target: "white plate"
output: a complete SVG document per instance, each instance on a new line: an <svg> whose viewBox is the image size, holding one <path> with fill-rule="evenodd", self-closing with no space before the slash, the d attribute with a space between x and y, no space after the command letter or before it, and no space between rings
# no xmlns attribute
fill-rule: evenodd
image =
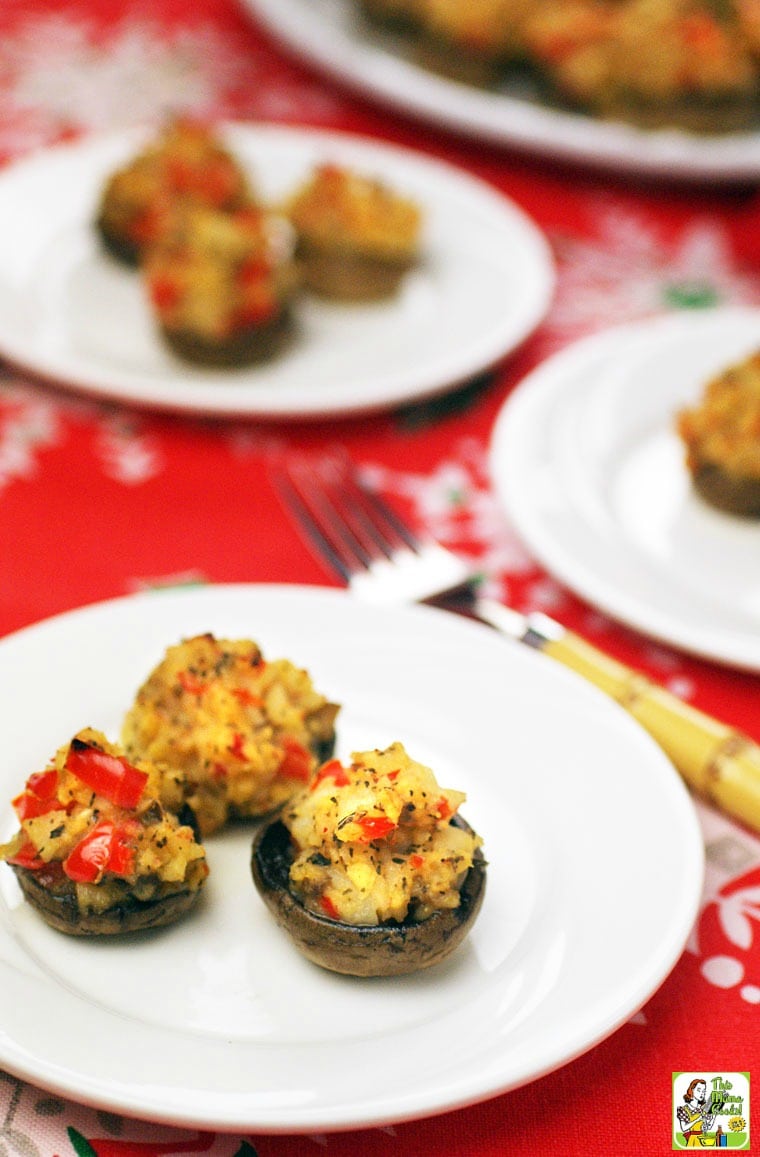
<svg viewBox="0 0 760 1157"><path fill-rule="evenodd" d="M195 367L172 356L159 341L138 275L105 256L91 225L105 178L142 144L145 132L121 133L48 149L7 168L0 176L0 354L39 375L89 393L155 407L220 415L303 418L358 412L401 404L453 387L511 352L544 317L554 288L554 269L547 242L529 218L507 198L457 169L410 152L344 134L239 124L219 128L266 200L277 200L295 189L317 163L328 159L378 177L419 202L425 215L424 254L418 268L407 275L398 295L385 304L342 306L305 298L298 303L299 332L293 344L278 358L252 369L219 371Z"/></svg>
<svg viewBox="0 0 760 1157"><path fill-rule="evenodd" d="M760 131L707 136L671 130L647 131L618 122L608 122L553 108L525 97L514 87L492 92L461 84L427 71L394 52L394 37L368 29L358 16L354 0L243 0L243 4L292 50L342 82L402 112L488 142L523 148L544 155L630 173L661 177L719 181L752 180L760 176Z"/></svg>
<svg viewBox="0 0 760 1157"><path fill-rule="evenodd" d="M710 375L760 347L760 310L722 309L675 315L611 330L582 340L546 362L523 381L505 403L494 427L491 451L492 478L512 523L536 558L575 592L628 625L700 656L760 671L760 523L718 512L701 500L692 488L673 420L680 407L697 402Z"/></svg>
<svg viewBox="0 0 760 1157"><path fill-rule="evenodd" d="M153 1119L216 1129L312 1131L380 1124L441 1112L522 1084L572 1059L609 1034L641 1005L674 966L696 915L702 882L702 839L689 795L664 755L622 710L563 668L477 624L430 608L368 608L339 591L292 587L224 586L144 595L94 606L32 627L0 643L0 701L14 704L4 723L0 793L7 800L60 742L85 723L115 735L135 689L169 643L199 630L257 638L267 654L291 657L309 668L317 685L344 705L338 723L340 755L402 740L413 755L434 768L441 783L469 793L463 813L483 836L489 865L485 903L467 942L443 966L389 982L340 978L304 961L274 922L254 889L249 872L251 830L241 826L207 841L211 875L201 908L179 925L129 942L87 943L55 933L21 900L11 869L0 868L0 1062L8 1070L80 1101ZM15 827L8 803L2 809L3 836Z"/></svg>

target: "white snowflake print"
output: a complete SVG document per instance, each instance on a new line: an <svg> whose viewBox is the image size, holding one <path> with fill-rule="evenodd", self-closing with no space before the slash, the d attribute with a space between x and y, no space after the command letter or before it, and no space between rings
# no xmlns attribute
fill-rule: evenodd
<svg viewBox="0 0 760 1157"><path fill-rule="evenodd" d="M127 486L137 486L157 475L163 468L163 460L156 440L150 436L142 434L137 424L129 419L107 419L99 432L96 443L96 452L100 458L107 476Z"/></svg>
<svg viewBox="0 0 760 1157"><path fill-rule="evenodd" d="M417 519L436 539L471 561L473 568L483 572L489 585L488 594L497 598L502 592L501 581L504 575L527 573L534 565L505 520L498 502L488 482L487 453L473 438L452 447L452 458L439 462L430 475L401 471L375 464L362 466L367 481L381 490L411 502Z"/></svg>
<svg viewBox="0 0 760 1157"><path fill-rule="evenodd" d="M755 932L755 927L760 921L760 887L747 887L727 896L717 898L719 921L727 939L738 948L746 950L752 946Z"/></svg>
<svg viewBox="0 0 760 1157"><path fill-rule="evenodd" d="M148 23L127 23L113 31L107 46L97 44L90 24L61 14L31 20L4 42L0 82L0 147L11 154L22 143L26 147L44 143L66 130L100 130L153 120L172 112L193 111L199 114L211 110L241 75L245 59L214 28L203 26L168 36Z"/></svg>
<svg viewBox="0 0 760 1157"><path fill-rule="evenodd" d="M705 842L706 867L702 901L702 913L692 931L685 949L698 958L700 973L706 982L715 988L734 991L746 1004L760 1004L760 989L757 972L758 950L760 946L760 879L757 866L760 862L760 840L746 831L737 829L726 816L700 799L695 799Z"/></svg>
<svg viewBox="0 0 760 1157"><path fill-rule="evenodd" d="M0 430L0 491L14 480L33 477L37 467L37 450L54 445L60 437L60 425L55 407L48 400L40 400L29 394L18 394L18 404L14 405L4 414ZM13 399L16 395L8 389L7 395Z"/></svg>
<svg viewBox="0 0 760 1157"><path fill-rule="evenodd" d="M11 156L56 139L61 133L116 129L139 123L153 123L175 113L220 117L251 116L283 119L304 105L304 87L316 115L333 116L338 104L306 80L268 84L257 83L257 78L267 66L265 53L208 23L188 24L174 31L145 19L125 19L109 32L106 44L99 38L94 25L84 17L61 13L32 17L4 39L0 67L0 151Z"/></svg>
<svg viewBox="0 0 760 1157"><path fill-rule="evenodd" d="M607 198L596 209L597 232L589 238L554 238L558 261L558 284L555 302L546 328L550 345L558 347L585 334L615 325L655 316L671 310L732 304L744 305L760 303L760 276L747 275L738 269L726 230L716 222L698 218L688 224L674 242L663 239L656 226Z"/></svg>

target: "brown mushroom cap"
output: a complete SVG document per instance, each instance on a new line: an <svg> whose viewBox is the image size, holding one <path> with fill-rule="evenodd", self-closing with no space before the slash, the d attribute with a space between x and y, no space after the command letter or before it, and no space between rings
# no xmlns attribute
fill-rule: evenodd
<svg viewBox="0 0 760 1157"><path fill-rule="evenodd" d="M112 228L108 220L101 211L96 220L96 227L105 250L119 262L134 268L138 268L140 253L140 246L131 241L119 231Z"/></svg>
<svg viewBox="0 0 760 1157"><path fill-rule="evenodd" d="M714 463L702 462L693 471L693 480L695 488L705 501L716 508L725 512L745 517L760 517L760 478L734 476Z"/></svg>
<svg viewBox="0 0 760 1157"><path fill-rule="evenodd" d="M282 351L283 347L293 339L296 327L294 315L289 308L285 308L277 317L267 323L244 328L228 337L217 340L209 339L189 329L173 330L163 326L159 327L162 338L173 352L182 359L209 367L224 368L242 367L270 359Z"/></svg>
<svg viewBox="0 0 760 1157"><path fill-rule="evenodd" d="M396 976L418 971L440 962L452 953L467 935L481 907L485 889L486 862L479 848L461 888L461 900L457 909L439 910L423 921L388 922L377 925L349 925L312 913L299 902L289 889L289 871L293 856L290 834L282 821L275 819L259 831L253 842L251 868L257 889L279 925L290 935L298 949L311 961L331 971L361 977ZM470 830L465 821L456 816L451 822Z"/></svg>
<svg viewBox="0 0 760 1157"><path fill-rule="evenodd" d="M298 247L298 255L303 260L304 282L307 287L319 296L338 301L361 302L379 301L392 296L399 288L402 278L415 264L416 257L390 258L386 259L354 253L346 248L327 249L301 238Z"/></svg>
<svg viewBox="0 0 760 1157"><path fill-rule="evenodd" d="M82 913L78 907L75 884L65 878L51 882L43 872L12 865L25 898L49 925L62 932L76 936L111 935L164 926L178 920L196 903L201 890L188 888L151 901L141 901L127 893L122 901L101 912Z"/></svg>

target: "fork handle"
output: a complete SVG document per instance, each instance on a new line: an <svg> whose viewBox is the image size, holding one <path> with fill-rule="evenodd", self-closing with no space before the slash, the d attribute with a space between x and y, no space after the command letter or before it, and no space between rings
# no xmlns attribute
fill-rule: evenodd
<svg viewBox="0 0 760 1157"><path fill-rule="evenodd" d="M525 616L522 640L578 673L614 699L645 728L665 752L688 785L719 808L756 831L760 830L760 746L747 736L684 702L661 686L595 648L581 637L541 614Z"/></svg>

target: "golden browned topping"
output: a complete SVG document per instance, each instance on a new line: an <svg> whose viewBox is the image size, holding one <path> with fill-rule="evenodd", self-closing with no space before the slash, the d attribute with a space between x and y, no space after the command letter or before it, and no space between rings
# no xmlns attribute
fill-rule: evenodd
<svg viewBox="0 0 760 1157"><path fill-rule="evenodd" d="M182 793L179 774L158 770L147 762L127 759L121 748L109 742L101 732L86 728L58 750L46 768L29 776L23 791L12 801L21 825L17 835L0 849L0 857L15 866L44 876L50 883L66 880L75 887L80 913L103 911L125 896L125 891L144 902L163 898L177 891L198 891L207 875L206 857L191 828L179 822L166 804L181 804Z"/></svg>
<svg viewBox="0 0 760 1157"><path fill-rule="evenodd" d="M343 249L387 260L406 260L415 253L418 246L422 219L419 207L411 200L394 192L378 180L364 176L334 164L322 164L303 187L297 192L289 204L288 213L299 236L310 244L329 249Z"/></svg>
<svg viewBox="0 0 760 1157"><path fill-rule="evenodd" d="M757 115L760 80L760 3L756 0L478 0L465 4L452 0L420 0L414 12L416 41L423 44L432 39L448 46L452 57L458 52L492 61L500 60L504 70L529 61L537 77L570 102L600 115L611 114L649 123L699 123L698 128L730 128ZM374 0L373 10L383 9L383 0Z"/></svg>
<svg viewBox="0 0 760 1157"><path fill-rule="evenodd" d="M231 816L260 816L279 806L310 778L321 754L331 749L337 707L316 690L308 673L285 659L265 660L257 644L249 640L224 640L205 633L171 647L140 689L123 725L122 737L128 754L151 760L159 768L176 768L187 780L187 797L204 835L220 827Z"/></svg>
<svg viewBox="0 0 760 1157"><path fill-rule="evenodd" d="M450 822L466 795L439 787L432 770L412 759L398 741L386 749L355 753L347 766L334 758L323 765L309 784L284 809L281 820L290 831L296 852L290 873L291 890L309 910L347 924L374 925L391 920L424 919L436 911L459 907L460 889L481 841L473 832Z"/></svg>
<svg viewBox="0 0 760 1157"><path fill-rule="evenodd" d="M708 6L691 0L630 0L623 4L603 4L589 0L556 8L546 7L534 19L527 38L533 53L549 67L557 84L566 94L598 107L627 100L656 106L667 105L696 93L718 99L730 95L753 97L758 83L748 49L733 22L719 19Z"/></svg>
<svg viewBox="0 0 760 1157"><path fill-rule="evenodd" d="M222 342L239 331L268 325L280 316L298 284L294 260L292 231L285 220L251 205L229 213L198 206L175 206L160 240L148 248L142 265L150 300L162 325L170 330L188 331L207 340Z"/></svg>
<svg viewBox="0 0 760 1157"><path fill-rule="evenodd" d="M722 471L733 476L760 479L760 351L725 370L707 383L700 401L696 406L684 409L677 415L677 429L686 447L687 465L692 472L707 464L718 466Z"/></svg>
<svg viewBox="0 0 760 1157"><path fill-rule="evenodd" d="M247 178L237 161L207 125L181 117L172 122L146 148L110 177L103 192L99 213L100 226L110 235L139 250L160 238L172 207L181 201L229 211L243 206L253 199Z"/></svg>
<svg viewBox="0 0 760 1157"><path fill-rule="evenodd" d="M517 50L523 44L523 30L534 7L535 0L469 0L468 4L457 0L420 0L419 15L426 28L435 38L447 41L468 52L482 53L488 56L505 57Z"/></svg>

